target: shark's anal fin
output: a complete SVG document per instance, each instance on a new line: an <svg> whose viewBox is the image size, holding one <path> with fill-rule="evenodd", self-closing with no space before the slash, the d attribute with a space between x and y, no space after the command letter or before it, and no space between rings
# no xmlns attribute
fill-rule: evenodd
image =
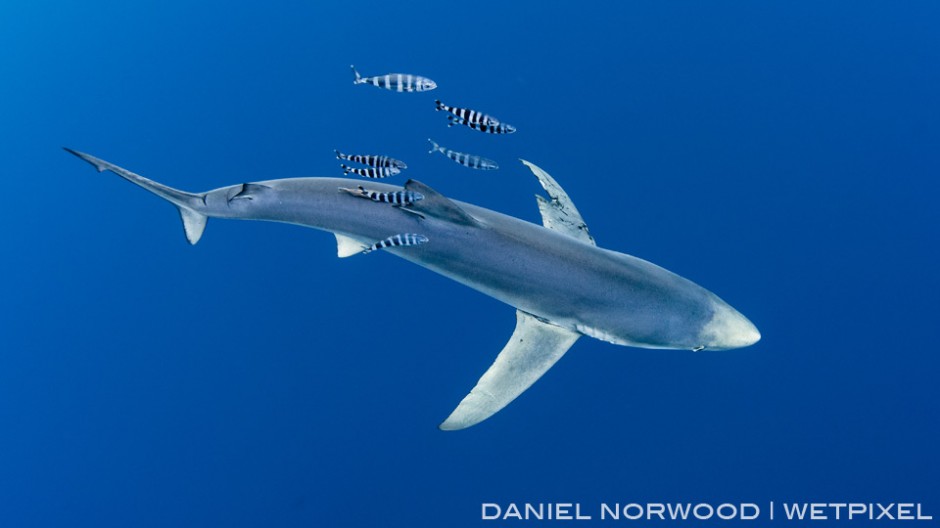
<svg viewBox="0 0 940 528"><path fill-rule="evenodd" d="M561 358L581 335L576 332L552 325L522 311L517 311L517 325L510 339L491 366L471 391L451 414L439 427L443 430L457 430L467 428L488 418L506 406L535 382Z"/></svg>
<svg viewBox="0 0 940 528"><path fill-rule="evenodd" d="M558 231L592 245L597 245L590 233L587 226L571 199L561 186L546 172L534 164L525 160L519 160L531 170L550 197L550 201L541 196L536 196L544 227Z"/></svg>
<svg viewBox="0 0 940 528"><path fill-rule="evenodd" d="M439 193L430 187L416 180L407 180L404 186L406 190L418 192L424 196L424 199L411 205L411 209L429 216L448 220L454 223L465 225L475 226L479 226L479 221L472 216L459 206L448 198Z"/></svg>

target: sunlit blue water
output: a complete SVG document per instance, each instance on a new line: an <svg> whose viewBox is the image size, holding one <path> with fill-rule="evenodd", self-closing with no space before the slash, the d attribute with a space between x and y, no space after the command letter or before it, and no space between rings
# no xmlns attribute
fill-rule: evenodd
<svg viewBox="0 0 940 528"><path fill-rule="evenodd" d="M0 124L3 185L0 338L0 520L2 526L537 526L480 520L482 502L579 502L594 511L600 502L918 501L940 516L937 329L938 207L940 9L932 2L621 2L309 3L157 2L101 2L6 2L0 8ZM764 339L749 349L707 353L639 350L583 339L535 386L493 419L467 431L445 434L436 428L488 367L514 328L512 308L385 253L338 260L332 235L293 226L211 220L200 244L188 246L173 207L62 152L61 145L83 150L175 187L195 192L240 182L284 177L341 175L333 149L393 155L409 163L406 173L453 197L537 222L536 181L516 159L532 160L556 177L574 199L600 245L652 260L711 289L756 322ZM512 136L493 136L446 124L433 99L489 112L519 128ZM404 95L352 84L351 63L365 75L398 71L426 75L440 84L434 92ZM498 161L499 171L472 171L428 151L427 139Z"/></svg>

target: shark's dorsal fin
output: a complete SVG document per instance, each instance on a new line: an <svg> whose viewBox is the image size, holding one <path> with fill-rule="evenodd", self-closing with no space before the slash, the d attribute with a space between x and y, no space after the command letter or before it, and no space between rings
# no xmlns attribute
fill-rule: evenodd
<svg viewBox="0 0 940 528"><path fill-rule="evenodd" d="M587 226L571 199L561 186L546 172L534 164L525 160L519 160L531 170L550 197L550 200L536 194L536 196L544 227L558 231L592 245L597 245L590 233Z"/></svg>
<svg viewBox="0 0 940 528"><path fill-rule="evenodd" d="M488 418L503 408L528 388L559 360L581 335L576 332L552 325L522 311L517 311L517 323L514 333L495 361L474 387L453 412L439 427L443 430L457 430L467 428Z"/></svg>
<svg viewBox="0 0 940 528"><path fill-rule="evenodd" d="M474 226L479 225L478 221L463 209L451 200L428 186L416 180L410 179L405 183L404 188L407 190L418 192L424 196L424 199L411 205L410 208L430 216L449 220L455 223Z"/></svg>

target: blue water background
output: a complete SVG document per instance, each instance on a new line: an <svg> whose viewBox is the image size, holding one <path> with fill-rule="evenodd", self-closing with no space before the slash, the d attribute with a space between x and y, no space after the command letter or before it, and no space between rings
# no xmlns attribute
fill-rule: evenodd
<svg viewBox="0 0 940 528"><path fill-rule="evenodd" d="M0 156L2 160L0 351L0 526L536 526L480 521L481 502L580 502L593 511L600 502L920 501L940 519L940 431L937 180L940 175L940 4L933 2L183 2L41 1L0 3ZM407 173L452 196L538 223L537 182L516 158L532 160L556 177L574 199L600 245L651 260L712 290L752 319L764 335L756 347L724 352L650 351L582 339L532 389L486 423L459 433L436 429L487 368L514 328L513 308L385 253L338 260L332 235L295 226L211 220L200 244L189 247L172 206L61 151L62 145L86 151L169 185L194 192L262 178L341 175L331 149L394 155L409 162ZM445 127L434 98L492 113L520 130L509 137ZM430 76L441 87L425 94L397 94L351 83L350 63L366 75L402 71ZM427 152L426 139L497 160L501 170L477 173Z"/></svg>

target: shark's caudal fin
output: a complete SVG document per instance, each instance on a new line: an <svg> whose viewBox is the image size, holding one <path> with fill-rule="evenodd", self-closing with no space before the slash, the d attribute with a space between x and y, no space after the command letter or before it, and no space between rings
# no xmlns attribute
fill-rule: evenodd
<svg viewBox="0 0 940 528"><path fill-rule="evenodd" d="M495 361L470 392L439 428L446 431L463 429L474 425L488 418L506 406L535 382L561 358L580 336L578 333L552 325L521 311L517 311L517 324L513 334Z"/></svg>
<svg viewBox="0 0 940 528"><path fill-rule="evenodd" d="M182 206L178 207L184 228L184 232L188 242L194 246L200 239L204 231L207 224L208 217L193 210Z"/></svg>
<svg viewBox="0 0 940 528"><path fill-rule="evenodd" d="M96 168L99 172L110 171L135 184L163 198L177 206L184 228L185 235L190 244L196 244L201 237L206 226L208 217L199 210L204 209L202 201L204 195L184 192L161 184L134 173L93 156L67 148L63 148L68 152L84 160Z"/></svg>

